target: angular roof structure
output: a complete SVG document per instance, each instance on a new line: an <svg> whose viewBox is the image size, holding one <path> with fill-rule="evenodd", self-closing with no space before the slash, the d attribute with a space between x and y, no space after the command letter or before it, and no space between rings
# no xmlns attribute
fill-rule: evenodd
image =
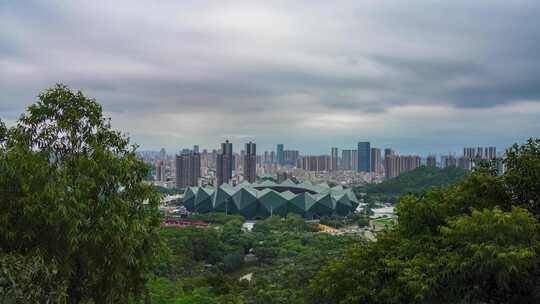
<svg viewBox="0 0 540 304"><path fill-rule="evenodd" d="M183 204L189 211L202 213L213 212L224 212L230 214L239 214L250 219L267 217L273 215L285 216L289 213L295 213L309 219L329 215L346 215L355 211L358 205L357 197L352 190L341 186L331 187L327 184L314 184L308 181L300 183L288 179L280 183L268 180L258 183L243 182L235 187L228 184L223 184L216 188L210 187L189 187L184 194Z"/></svg>

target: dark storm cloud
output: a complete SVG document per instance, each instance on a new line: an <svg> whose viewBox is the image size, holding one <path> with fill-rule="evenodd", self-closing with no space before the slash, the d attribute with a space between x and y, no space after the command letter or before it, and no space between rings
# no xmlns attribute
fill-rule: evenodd
<svg viewBox="0 0 540 304"><path fill-rule="evenodd" d="M0 7L0 115L11 121L33 101L40 90L62 82L96 97L117 122L117 126L139 137L142 145L170 144L166 137L179 135L175 146L193 143L215 143L224 135L291 142L300 137L313 150L324 150L330 144L324 140L319 147L313 144L322 135L337 138L335 144L360 138L379 138L382 145L422 139L427 146L439 136L451 137L462 128L502 145L499 127L485 128L487 111L521 127L510 132L540 132L540 128L532 123L539 118L536 105L540 99L540 2L536 1L493 1L343 1L338 4L325 1L277 1L267 2L237 1L164 1L153 3L130 1L1 1Z"/></svg>

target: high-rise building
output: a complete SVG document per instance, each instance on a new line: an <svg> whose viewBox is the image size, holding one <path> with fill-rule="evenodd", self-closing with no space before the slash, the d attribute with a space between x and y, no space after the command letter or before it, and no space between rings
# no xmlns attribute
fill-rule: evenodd
<svg viewBox="0 0 540 304"><path fill-rule="evenodd" d="M372 172L380 173L381 171L381 149L377 148L371 148L371 168Z"/></svg>
<svg viewBox="0 0 540 304"><path fill-rule="evenodd" d="M463 149L463 157L469 158L469 159L474 161L475 160L483 159L492 160L497 158L497 156L496 147L492 146L488 147L479 147L475 148L467 147Z"/></svg>
<svg viewBox="0 0 540 304"><path fill-rule="evenodd" d="M215 169L216 167L216 162L218 153L216 149L213 149L209 158L209 167Z"/></svg>
<svg viewBox="0 0 540 304"><path fill-rule="evenodd" d="M476 157L476 150L475 148L471 148L465 147L463 151L463 156L468 158L471 159L475 159Z"/></svg>
<svg viewBox="0 0 540 304"><path fill-rule="evenodd" d="M278 144L277 147L276 151L277 157L277 163L280 165L284 165L284 145L282 144Z"/></svg>
<svg viewBox="0 0 540 304"><path fill-rule="evenodd" d="M454 167L457 166L457 161L454 155L451 154L447 155L441 156L441 164L442 168L444 168L454 166Z"/></svg>
<svg viewBox="0 0 540 304"><path fill-rule="evenodd" d="M194 153L199 153L199 145L194 145L193 149Z"/></svg>
<svg viewBox="0 0 540 304"><path fill-rule="evenodd" d="M336 147L332 147L331 150L330 168L330 171L337 171L338 169L338 148Z"/></svg>
<svg viewBox="0 0 540 304"><path fill-rule="evenodd" d="M479 159L483 159L484 157L484 149L481 147L477 147L476 158Z"/></svg>
<svg viewBox="0 0 540 304"><path fill-rule="evenodd" d="M156 163L156 176L155 180L160 181L165 181L165 165L163 160L158 160Z"/></svg>
<svg viewBox="0 0 540 304"><path fill-rule="evenodd" d="M389 154L385 157L384 161L385 175L386 179L395 177L399 175L399 160L397 156L393 154Z"/></svg>
<svg viewBox="0 0 540 304"><path fill-rule="evenodd" d="M473 166L473 160L471 160L471 158L463 156L457 159L457 166L463 169L468 170L472 170Z"/></svg>
<svg viewBox="0 0 540 304"><path fill-rule="evenodd" d="M251 183L255 182L257 174L256 173L256 164L257 160L256 149L256 144L252 142L248 142L250 143L247 143L245 149L245 153L243 165L244 175L244 180L246 180Z"/></svg>
<svg viewBox="0 0 540 304"><path fill-rule="evenodd" d="M270 154L270 163L272 164L276 163L276 155L275 151L271 151Z"/></svg>
<svg viewBox="0 0 540 304"><path fill-rule="evenodd" d="M387 157L395 154L395 151L394 150L390 148L386 148L384 151L384 155L385 159Z"/></svg>
<svg viewBox="0 0 540 304"><path fill-rule="evenodd" d="M160 155L160 159L165 159L167 155L166 152L165 148L161 148L159 155Z"/></svg>
<svg viewBox="0 0 540 304"><path fill-rule="evenodd" d="M359 142L358 145L358 172L371 172L371 155L370 142Z"/></svg>
<svg viewBox="0 0 540 304"><path fill-rule="evenodd" d="M328 155L321 155L319 156L303 156L298 162L299 168L308 171L322 172L323 171L329 171L330 167L330 156Z"/></svg>
<svg viewBox="0 0 540 304"><path fill-rule="evenodd" d="M358 171L358 150L354 149L353 151L352 149L351 162L351 170L356 171Z"/></svg>
<svg viewBox="0 0 540 304"><path fill-rule="evenodd" d="M342 150L341 165L341 169L344 170L353 170L352 157L352 151L354 150Z"/></svg>
<svg viewBox="0 0 540 304"><path fill-rule="evenodd" d="M284 150L284 163L292 166L296 165L297 161L299 157L299 151L297 150Z"/></svg>
<svg viewBox="0 0 540 304"><path fill-rule="evenodd" d="M238 172L240 172L240 170L243 165L243 155L246 153L241 151L241 154L235 153L233 153L233 171Z"/></svg>
<svg viewBox="0 0 540 304"><path fill-rule="evenodd" d="M216 185L218 186L224 183L229 183L232 177L232 173L234 166L233 149L232 144L227 140L221 144L221 150L216 159Z"/></svg>
<svg viewBox="0 0 540 304"><path fill-rule="evenodd" d="M497 154L496 147L492 146L486 148L486 157L491 160L495 159L497 158Z"/></svg>
<svg viewBox="0 0 540 304"><path fill-rule="evenodd" d="M428 156L426 161L426 165L429 167L436 167L437 165L436 156L432 154L431 154L429 155Z"/></svg>
<svg viewBox="0 0 540 304"><path fill-rule="evenodd" d="M191 151L176 155L176 161L175 165L176 169L176 188L185 188L191 186L198 186L201 173L201 161L200 154Z"/></svg>
<svg viewBox="0 0 540 304"><path fill-rule="evenodd" d="M397 155L393 153L387 156L384 161L385 173L386 178L391 178L396 177L405 172L411 171L421 166L421 160L420 156L416 155Z"/></svg>

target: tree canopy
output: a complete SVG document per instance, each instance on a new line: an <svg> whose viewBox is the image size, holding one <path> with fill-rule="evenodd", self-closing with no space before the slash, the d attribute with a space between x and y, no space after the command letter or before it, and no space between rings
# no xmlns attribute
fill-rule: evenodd
<svg viewBox="0 0 540 304"><path fill-rule="evenodd" d="M65 302L76 303L92 301L96 303L126 303L130 297L137 297L143 288L159 245L157 230L162 222L157 208L159 197L151 187L141 183L149 169L135 153L136 146L130 144L128 138L111 128L110 122L103 117L102 108L95 100L73 91L63 85L58 85L39 94L37 103L30 106L12 128L0 127L0 190L0 254L13 254L23 256L36 256L47 265L55 265L54 281L65 284Z"/></svg>

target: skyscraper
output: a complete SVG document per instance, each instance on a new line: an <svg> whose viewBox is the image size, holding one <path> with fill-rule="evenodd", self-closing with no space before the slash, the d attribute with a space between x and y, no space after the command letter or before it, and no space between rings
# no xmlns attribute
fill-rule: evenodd
<svg viewBox="0 0 540 304"><path fill-rule="evenodd" d="M353 170L352 163L352 151L354 150L342 150L341 165L341 169L344 170Z"/></svg>
<svg viewBox="0 0 540 304"><path fill-rule="evenodd" d="M221 144L221 150L216 159L216 183L218 186L224 183L228 183L232 177L232 172L234 165L234 160L232 151L233 149L232 144L227 140Z"/></svg>
<svg viewBox="0 0 540 304"><path fill-rule="evenodd" d="M270 154L270 163L272 164L276 163L276 155L275 151L271 151Z"/></svg>
<svg viewBox="0 0 540 304"><path fill-rule="evenodd" d="M371 171L374 172L379 173L382 171L380 170L381 164L381 149L377 148L371 148Z"/></svg>
<svg viewBox="0 0 540 304"><path fill-rule="evenodd" d="M188 151L190 152L185 152L180 155L176 155L176 161L175 165L176 169L176 188L185 188L191 186L198 186L201 173L201 161L200 154L192 151Z"/></svg>
<svg viewBox="0 0 540 304"><path fill-rule="evenodd" d="M358 172L371 172L371 155L370 142L359 142L358 145Z"/></svg>
<svg viewBox="0 0 540 304"><path fill-rule="evenodd" d="M244 180L246 180L251 183L255 182L256 178L256 164L257 160L256 149L256 144L254 143L250 142L246 144L245 151L243 166L244 174Z"/></svg>
<svg viewBox="0 0 540 304"><path fill-rule="evenodd" d="M464 156L457 158L457 166L466 170L472 170L473 166L473 161L469 158Z"/></svg>
<svg viewBox="0 0 540 304"><path fill-rule="evenodd" d="M395 151L394 150L390 148L386 148L384 151L384 155L385 159L387 157L395 154Z"/></svg>
<svg viewBox="0 0 540 304"><path fill-rule="evenodd" d="M284 163L292 166L296 165L297 160L299 157L299 151L297 150L284 150Z"/></svg>
<svg viewBox="0 0 540 304"><path fill-rule="evenodd" d="M428 167L435 167L437 166L436 161L436 156L432 154L428 155L427 159L426 164Z"/></svg>
<svg viewBox="0 0 540 304"><path fill-rule="evenodd" d="M463 149L463 156L472 160L484 159L488 159L492 160L497 158L496 151L496 147L490 146L492 147L479 147L475 148L467 147Z"/></svg>
<svg viewBox="0 0 540 304"><path fill-rule="evenodd" d="M358 151L359 150L355 149L350 152L352 152L351 157L351 170L356 171L358 171Z"/></svg>
<svg viewBox="0 0 540 304"><path fill-rule="evenodd" d="M303 156L299 161L299 168L308 171L322 172L323 171L329 171L330 167L330 156L326 155L321 155L319 156Z"/></svg>
<svg viewBox="0 0 540 304"><path fill-rule="evenodd" d="M492 146L490 147L486 147L486 153L485 153L487 158L491 160L496 159L497 157L496 147Z"/></svg>
<svg viewBox="0 0 540 304"><path fill-rule="evenodd" d="M454 167L457 166L457 161L454 155L450 154L442 156L441 157L441 164L442 168L444 168L454 166Z"/></svg>
<svg viewBox="0 0 540 304"><path fill-rule="evenodd" d="M483 159L484 157L484 153L483 155L484 149L481 147L477 147L476 158L479 159Z"/></svg>
<svg viewBox="0 0 540 304"><path fill-rule="evenodd" d="M330 171L337 171L338 169L338 148L336 147L332 147L331 150Z"/></svg>
<svg viewBox="0 0 540 304"><path fill-rule="evenodd" d="M284 165L284 145L282 144L278 144L277 146L276 153L277 159L277 163L280 165Z"/></svg>
<svg viewBox="0 0 540 304"><path fill-rule="evenodd" d="M393 153L386 156L384 162L385 170L385 174L386 178L391 178L399 176L401 173L411 171L421 166L421 160L420 156L416 155L397 155Z"/></svg>
<svg viewBox="0 0 540 304"><path fill-rule="evenodd" d="M476 157L476 149L474 148L469 148L465 147L463 151L463 156L468 158L471 159L475 159Z"/></svg>
<svg viewBox="0 0 540 304"><path fill-rule="evenodd" d="M163 160L158 160L156 163L156 176L155 180L160 181L165 181L165 164Z"/></svg>

